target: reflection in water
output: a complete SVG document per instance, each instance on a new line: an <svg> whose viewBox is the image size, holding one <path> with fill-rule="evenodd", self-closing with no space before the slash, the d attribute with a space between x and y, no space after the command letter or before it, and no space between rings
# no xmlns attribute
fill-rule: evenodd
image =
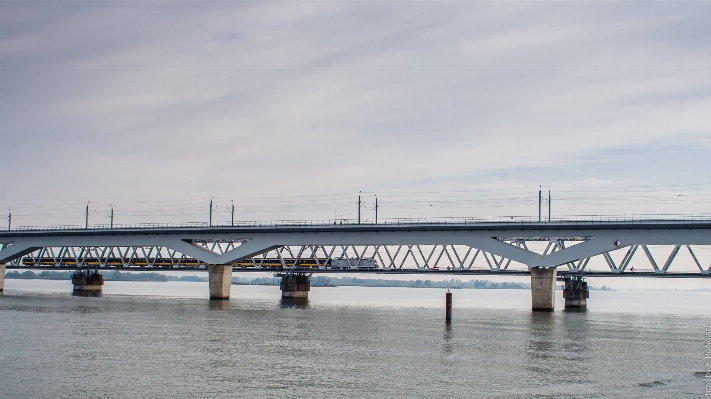
<svg viewBox="0 0 711 399"><path fill-rule="evenodd" d="M282 298L280 302L280 307L285 309L290 308L306 309L309 308L309 298Z"/></svg>
<svg viewBox="0 0 711 399"><path fill-rule="evenodd" d="M453 335L452 329L451 320L446 320L445 327L443 337L444 338L443 351L446 354L453 354L453 345L452 341Z"/></svg>
<svg viewBox="0 0 711 399"><path fill-rule="evenodd" d="M103 293L100 291L73 291L71 295L73 296L84 297L102 297Z"/></svg>
<svg viewBox="0 0 711 399"><path fill-rule="evenodd" d="M584 309L570 309L562 313L562 322L559 329L562 329L562 337L559 339L558 346L560 354L561 362L568 371L561 377L562 381L567 381L571 383L585 383L590 381L587 371L590 367L591 350L590 343L591 326L589 325L588 314Z"/></svg>
<svg viewBox="0 0 711 399"><path fill-rule="evenodd" d="M591 352L590 335L589 314L584 311L568 311L564 312L535 312L530 315L529 337L527 354L528 358L527 369L537 373L550 373L562 369L567 371L558 377L560 381L576 384L589 382L589 376L587 371L590 367Z"/></svg>
<svg viewBox="0 0 711 399"><path fill-rule="evenodd" d="M209 309L214 310L227 310L231 309L231 305L229 300L210 300L209 303Z"/></svg>
<svg viewBox="0 0 711 399"><path fill-rule="evenodd" d="M583 313L587 312L587 308L564 308L563 311L565 313Z"/></svg>
<svg viewBox="0 0 711 399"><path fill-rule="evenodd" d="M444 337L445 341L450 341L452 337L452 328L451 321L447 320L445 324L445 328Z"/></svg>
<svg viewBox="0 0 711 399"><path fill-rule="evenodd" d="M529 338L527 354L529 359L527 367L530 370L536 372L548 372L555 369L551 363L550 359L555 356L556 346L554 334L555 334L555 312L531 312L529 320Z"/></svg>

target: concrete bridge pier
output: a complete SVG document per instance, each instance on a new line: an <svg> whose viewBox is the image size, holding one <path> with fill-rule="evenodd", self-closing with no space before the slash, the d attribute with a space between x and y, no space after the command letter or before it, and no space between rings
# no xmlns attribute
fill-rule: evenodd
<svg viewBox="0 0 711 399"><path fill-rule="evenodd" d="M209 284L210 300L227 300L230 298L230 294L233 265L207 265L209 277Z"/></svg>
<svg viewBox="0 0 711 399"><path fill-rule="evenodd" d="M73 293L102 293L104 282L103 276L95 270L93 273L89 270L84 271L77 271L72 275Z"/></svg>
<svg viewBox="0 0 711 399"><path fill-rule="evenodd" d="M564 281L565 283L563 293L563 297L565 300L565 309L586 309L587 306L586 301L589 296L589 292L587 282L583 281L582 277L565 277Z"/></svg>
<svg viewBox="0 0 711 399"><path fill-rule="evenodd" d="M530 267L532 303L532 311L553 311L555 302L555 293L557 272L556 268Z"/></svg>
<svg viewBox="0 0 711 399"><path fill-rule="evenodd" d="M280 288L282 292L282 299L307 299L310 288L310 277L302 273L298 273L294 274L280 274L281 280Z"/></svg>
<svg viewBox="0 0 711 399"><path fill-rule="evenodd" d="M0 292L3 292L4 288L4 282L6 271L6 265L4 264L0 264Z"/></svg>

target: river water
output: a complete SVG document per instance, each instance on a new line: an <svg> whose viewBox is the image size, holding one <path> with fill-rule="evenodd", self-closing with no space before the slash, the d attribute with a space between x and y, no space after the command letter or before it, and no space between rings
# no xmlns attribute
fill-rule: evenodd
<svg viewBox="0 0 711 399"><path fill-rule="evenodd" d="M106 282L103 297L75 297L67 293L72 289L68 281L5 280L5 292L0 298L0 363L2 367L0 397L54 398L98 397L107 398L145 397L160 398L288 397L293 398L381 397L396 398L501 398L524 397L551 398L700 398L704 389L704 328L711 323L711 292L592 291L587 312L563 311L561 297L554 313L531 313L528 290L454 290L454 319L450 325L444 322L444 290L420 288L312 287L308 303L281 303L278 286L233 286L231 301L207 301L207 283L173 282Z"/></svg>

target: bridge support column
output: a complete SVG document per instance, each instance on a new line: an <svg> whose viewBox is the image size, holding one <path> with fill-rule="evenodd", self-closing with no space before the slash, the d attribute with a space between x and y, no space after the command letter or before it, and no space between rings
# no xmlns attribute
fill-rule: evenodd
<svg viewBox="0 0 711 399"><path fill-rule="evenodd" d="M589 296L589 291L586 282L580 277L567 277L564 279L565 283L563 293L563 297L565 300L565 309L586 309L587 305L586 300Z"/></svg>
<svg viewBox="0 0 711 399"><path fill-rule="evenodd" d="M96 271L92 273L89 269L85 271L77 271L72 275L73 293L101 293L103 288L104 282L103 276Z"/></svg>
<svg viewBox="0 0 711 399"><path fill-rule="evenodd" d="M1 293L4 289L4 282L6 271L6 265L4 264L0 264L0 291Z"/></svg>
<svg viewBox="0 0 711 399"><path fill-rule="evenodd" d="M310 288L310 277L301 273L295 274L282 274L278 276L281 277L280 288L282 292L282 299L307 299Z"/></svg>
<svg viewBox="0 0 711 399"><path fill-rule="evenodd" d="M553 311L555 302L555 291L557 272L556 268L532 267L530 268L531 277L532 311Z"/></svg>
<svg viewBox="0 0 711 399"><path fill-rule="evenodd" d="M233 265L207 265L209 277L209 284L210 300L226 300L230 298L230 294Z"/></svg>

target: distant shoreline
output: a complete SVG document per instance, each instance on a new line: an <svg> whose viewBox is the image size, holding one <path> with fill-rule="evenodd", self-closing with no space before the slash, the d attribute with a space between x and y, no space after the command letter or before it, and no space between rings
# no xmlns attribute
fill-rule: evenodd
<svg viewBox="0 0 711 399"><path fill-rule="evenodd" d="M312 276L311 287L333 287L346 286L379 287L437 288L458 289L530 289L530 285L526 283L508 282L494 282L487 280L471 280L465 281L454 279L441 281L421 280L404 280L370 279L347 277ZM161 282L173 281L182 282L208 282L207 276L184 275L180 276L149 272L124 272L116 270L101 270L105 281L116 281ZM44 280L70 280L74 271L44 271L37 273L30 270L22 271L13 270L7 272L5 278L9 279ZM279 285L279 279L275 277L249 278L240 277L232 277L232 285L252 285L275 286ZM710 288L684 289L645 288L644 291L673 291L696 292L711 292ZM603 286L599 288L589 286L590 291L607 291L612 292L620 290ZM622 291L638 290L634 289L623 288ZM562 285L558 284L556 289L560 290Z"/></svg>
<svg viewBox="0 0 711 399"><path fill-rule="evenodd" d="M441 281L423 280L400 280L378 279L367 279L351 277L342 277L312 276L311 281L311 287L363 286L368 287L399 287L424 288L473 289L529 289L530 285L525 283L509 282L493 282L489 280L472 280L464 281L457 279L453 279ZM115 270L101 271L105 281L140 281L159 282L176 281L199 282L207 282L209 278L200 276L177 276L159 273L147 272L134 273ZM43 271L39 273L29 270L21 272L17 271L10 271L6 273L6 279L32 279L55 280L70 280L74 271ZM249 278L241 277L232 277L232 285L262 285L275 286L280 284L280 279L276 277Z"/></svg>
<svg viewBox="0 0 711 399"><path fill-rule="evenodd" d="M101 273L106 281L146 281L155 282L178 281L201 282L208 282L207 277L195 276L176 276L159 273L147 272L134 273L128 272L123 272L116 270L102 270ZM43 271L38 273L28 270L21 272L15 270L6 272L5 279L32 279L55 280L71 280L73 271Z"/></svg>
<svg viewBox="0 0 711 399"><path fill-rule="evenodd" d="M326 288L349 287L359 287L382 288L436 288L459 289L529 289L527 288L513 288L509 287L505 288L499 287L438 287L427 286L403 285L374 285L358 284L336 285L313 285L312 283L311 288ZM232 285L241 286L279 286L279 283L250 283L234 282L233 280ZM401 280L395 280L396 282Z"/></svg>

